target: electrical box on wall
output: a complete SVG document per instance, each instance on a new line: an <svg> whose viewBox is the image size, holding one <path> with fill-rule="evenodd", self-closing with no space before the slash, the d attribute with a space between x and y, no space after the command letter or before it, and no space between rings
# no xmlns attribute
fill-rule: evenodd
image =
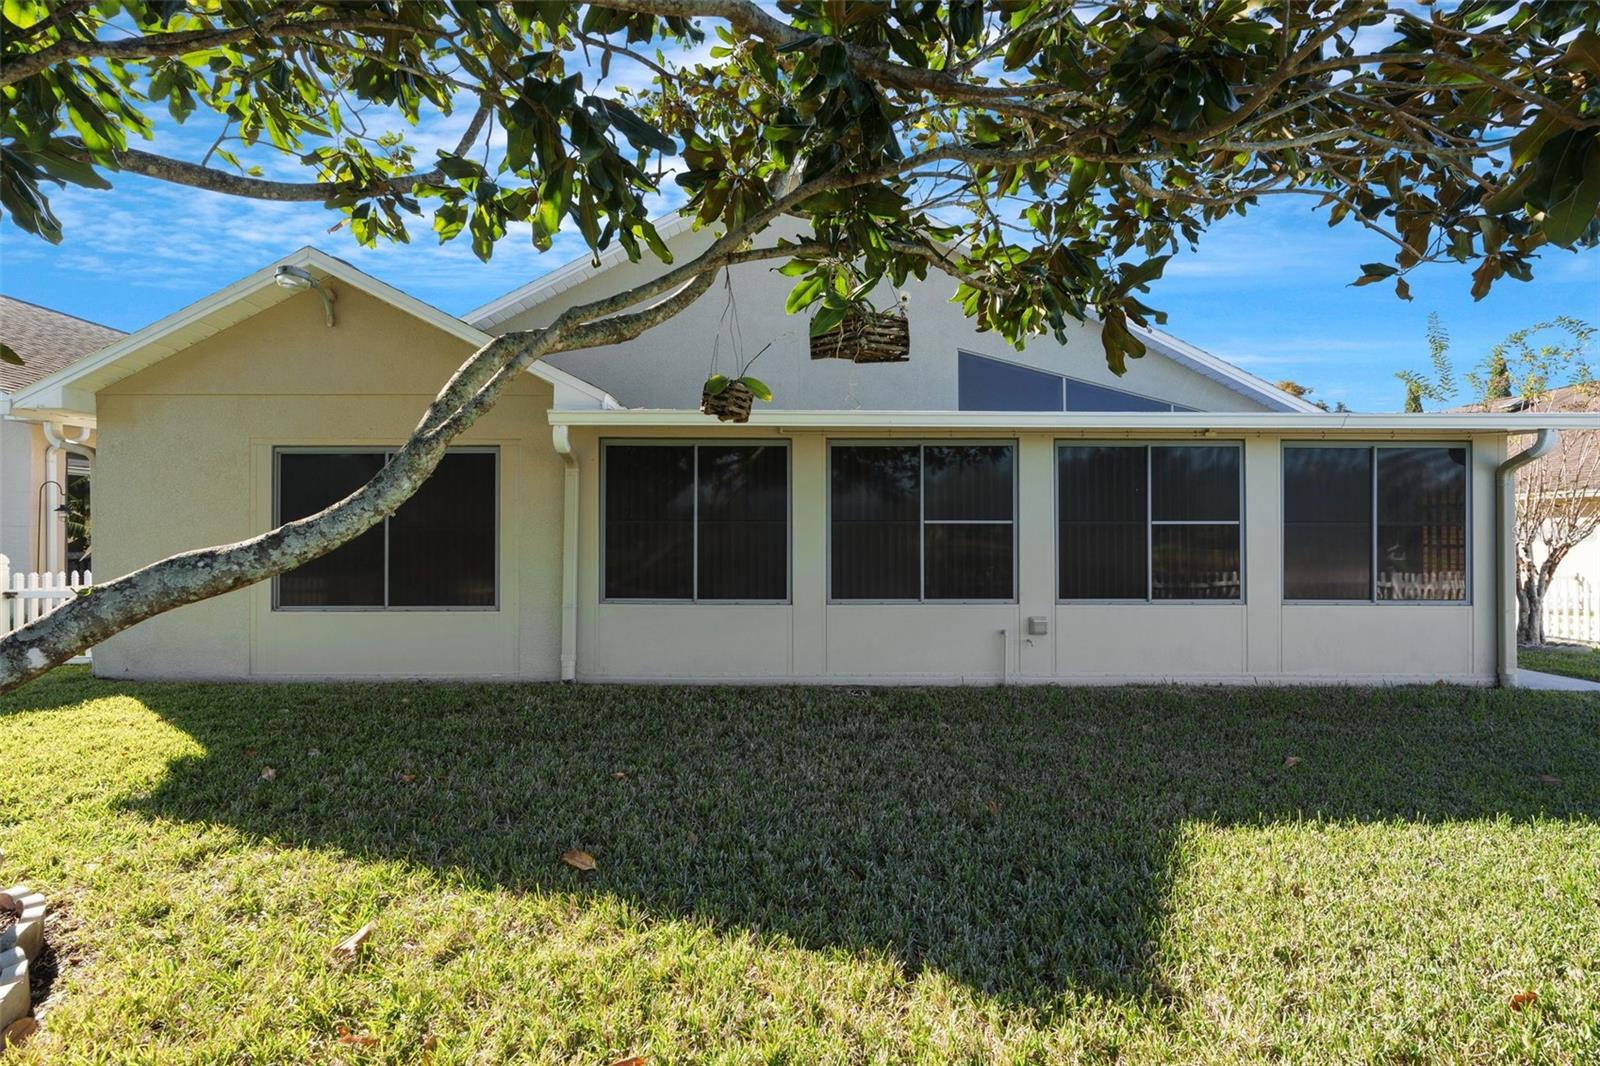
<svg viewBox="0 0 1600 1066"><path fill-rule="evenodd" d="M1047 616L1029 616L1026 622L1026 633L1030 636L1038 636L1047 635L1049 631Z"/></svg>

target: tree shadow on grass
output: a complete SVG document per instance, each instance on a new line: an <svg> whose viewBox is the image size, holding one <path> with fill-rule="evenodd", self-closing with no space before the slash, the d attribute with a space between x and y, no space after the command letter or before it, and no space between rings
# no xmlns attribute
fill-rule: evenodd
<svg viewBox="0 0 1600 1066"><path fill-rule="evenodd" d="M1204 689L843 690L416 685L193 685L81 681L71 699L129 695L200 742L207 754L174 761L156 789L125 804L148 818L224 823L265 838L456 870L473 882L522 890L609 892L658 914L787 936L805 947L884 950L912 971L928 966L1007 1002L1039 1006L1072 987L1113 995L1162 995L1153 968L1180 833L1187 822L1250 825L1314 816L1357 821L1600 816L1600 702L1570 696L1441 688L1282 690ZM584 878L557 859L572 846L594 853L600 870Z"/></svg>

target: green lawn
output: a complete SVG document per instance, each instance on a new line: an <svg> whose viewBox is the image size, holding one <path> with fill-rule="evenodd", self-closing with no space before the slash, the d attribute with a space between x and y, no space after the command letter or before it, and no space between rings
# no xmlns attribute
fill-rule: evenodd
<svg viewBox="0 0 1600 1066"><path fill-rule="evenodd" d="M1180 689L870 690L127 684L65 670L8 699L0 715L0 879L25 879L50 894L58 968L37 1037L4 1062L610 1062L636 1053L665 1061L1592 1062L1600 1055L1600 702L1584 695L1429 688L1292 690ZM333 946L370 919L377 928L360 963L335 962ZM599 870L585 875L560 862L565 848L591 851Z"/></svg>
<svg viewBox="0 0 1600 1066"><path fill-rule="evenodd" d="M1600 681L1600 649L1580 646L1560 647L1546 645L1538 649L1525 647L1519 649L1518 664L1520 668L1590 680Z"/></svg>

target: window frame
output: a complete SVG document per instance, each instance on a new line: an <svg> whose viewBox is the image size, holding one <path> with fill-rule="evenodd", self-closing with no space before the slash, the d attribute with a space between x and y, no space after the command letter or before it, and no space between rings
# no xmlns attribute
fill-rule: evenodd
<svg viewBox="0 0 1600 1066"><path fill-rule="evenodd" d="M1070 411L1066 406L1066 391L1068 383L1073 382L1117 393L1150 403L1166 405L1167 411L1146 411L1137 413L1198 413L1199 409L1180 404L1154 396L1065 374L1051 370L958 347L956 385L957 397L956 410L969 410L960 406L960 360L963 355L982 361L995 363L1057 378L1059 383L1059 406L1051 411L1035 412L1008 409L1000 413L1075 413L1079 414L1108 413L1089 410Z"/></svg>
<svg viewBox="0 0 1600 1066"><path fill-rule="evenodd" d="M792 605L794 593L794 486L793 449L789 440L781 438L724 437L664 438L659 437L617 437L600 439L598 498L598 602L602 604L724 606L759 606ZM736 447L741 446L778 446L784 450L786 484L785 517L785 597L776 599L704 599L699 597L699 557L700 535L699 502L699 448L704 447ZM606 496L609 450L613 445L621 447L688 447L692 450L691 467L694 478L692 496L692 583L694 595L689 598L629 597L609 597L606 592Z"/></svg>
<svg viewBox="0 0 1600 1066"><path fill-rule="evenodd" d="M924 606L1003 605L1019 603L1020 563L1019 557L1020 443L1016 438L829 438L824 475L826 486L826 546L824 557L827 589L825 603L831 606L909 605ZM916 447L918 451L918 553L919 595L916 599L839 598L834 595L832 562L834 551L832 504L833 451L837 447ZM1012 534L1012 595L1007 598L963 599L927 599L926 594L926 527L930 525L1010 525ZM1012 456L1011 499L1012 516L1010 520L926 519L925 466L925 448L949 446L1010 447Z"/></svg>
<svg viewBox="0 0 1600 1066"><path fill-rule="evenodd" d="M390 547L389 516L382 519L384 547L383 560L384 605L335 606L285 605L280 602L279 574L273 577L271 583L271 611L287 613L472 613L497 612L502 609L502 473L501 450L498 445L468 445L448 447L445 454L488 454L494 457L494 506L493 521L494 541L493 568L494 604L470 606L392 606L388 603L390 596ZM329 455L368 454L393 455L401 446L364 445L354 446L320 445L273 446L272 457L272 513L274 526L281 525L281 456L285 454L325 454Z"/></svg>
<svg viewBox="0 0 1600 1066"><path fill-rule="evenodd" d="M1371 565L1370 596L1365 599L1329 599L1283 598L1282 603L1289 605L1343 605L1366 606L1471 607L1474 603L1474 583L1472 575L1475 544L1473 529L1474 499L1473 477L1474 457L1471 441L1408 440L1372 441L1324 441L1309 439L1284 439L1279 442L1279 535L1280 559L1287 558L1287 466L1285 453L1292 448L1353 449L1367 450L1371 458L1369 561ZM1463 509L1464 596L1460 599L1381 599L1377 597L1378 576L1378 451L1383 450L1431 449L1462 449L1466 452ZM1287 569L1280 569L1280 588L1287 584Z"/></svg>
<svg viewBox="0 0 1600 1066"><path fill-rule="evenodd" d="M1054 588L1057 605L1244 606L1249 598L1247 555L1248 547L1244 520L1247 510L1246 450L1243 440L1183 439L1174 440L1160 439L1142 440L1090 438L1056 438L1052 450L1052 471L1054 502ZM1141 448L1145 453L1145 545L1146 583L1144 598L1061 598L1062 521L1062 503L1060 487L1060 452L1069 447L1104 447ZM1238 453L1239 518L1235 520L1154 520L1152 448L1231 447ZM1239 596L1232 598L1153 598L1154 549L1154 528L1158 525L1192 526L1199 525L1235 525L1239 535Z"/></svg>

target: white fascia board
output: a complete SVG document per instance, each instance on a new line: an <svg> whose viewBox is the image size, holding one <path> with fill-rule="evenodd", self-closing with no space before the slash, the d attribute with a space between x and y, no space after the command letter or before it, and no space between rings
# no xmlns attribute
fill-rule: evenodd
<svg viewBox="0 0 1600 1066"><path fill-rule="evenodd" d="M476 348L490 341L492 336L315 248L305 247L119 340L95 354L75 362L16 392L11 398L14 409L84 417L94 416L94 392L189 346L200 338L189 335L202 330L206 336L248 316L229 319L228 310L241 302L255 297L252 314L264 308L260 298L266 294L274 304L292 293L275 285L274 275L281 266L297 266L350 285ZM616 400L602 389L538 360L529 367L530 372L564 390L568 403L586 403L596 407L617 406Z"/></svg>
<svg viewBox="0 0 1600 1066"><path fill-rule="evenodd" d="M567 262L536 279L463 315L464 322L480 329L490 330L525 310L535 307L573 287L627 261L627 251L618 243L595 256L586 255ZM664 242L691 230L695 220L691 217L675 216L658 222L656 231Z"/></svg>
<svg viewBox="0 0 1600 1066"><path fill-rule="evenodd" d="M1416 438L1483 433L1527 433L1541 428L1600 430L1600 415L1556 412L1533 414L1345 414L1286 412L1117 412L1113 413L886 411L763 411L753 412L749 422L726 428L878 430L883 431L966 431L977 432L1054 431L1156 434L1171 432L1207 434L1244 433L1352 437L1393 434ZM694 427L704 430L722 429L725 425L693 410L626 409L598 411L549 411L551 425L613 427Z"/></svg>

